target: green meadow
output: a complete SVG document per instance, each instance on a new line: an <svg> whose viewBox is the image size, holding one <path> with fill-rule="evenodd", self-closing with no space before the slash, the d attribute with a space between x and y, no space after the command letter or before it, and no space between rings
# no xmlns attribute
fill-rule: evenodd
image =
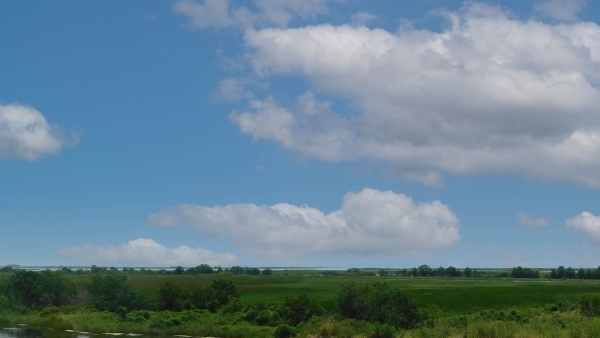
<svg viewBox="0 0 600 338"><path fill-rule="evenodd" d="M412 296L420 306L435 304L445 313L454 315L459 314L466 314L486 309L525 308L537 305L541 306L563 302L576 302L583 294L600 293L600 281L578 280L565 280L494 278L398 277L333 277L321 276L317 273L308 271L304 272L294 272L286 276L281 273L270 276L255 276L171 275L128 275L128 282L140 290L156 290L167 281L185 288L211 284L214 279L227 279L232 281L241 292L242 303L253 303L261 301L274 305L283 302L285 298L304 293L315 299L327 310L333 310L335 306L335 299L343 284L353 281L359 284L367 284L375 282L384 282L395 288L403 289ZM70 275L74 283L82 287L89 283L89 276Z"/></svg>
<svg viewBox="0 0 600 338"><path fill-rule="evenodd" d="M81 298L69 305L26 310L22 307L15 311L5 309L0 312L0 325L22 323L34 326L94 332L124 332L163 335L183 334L194 336L237 337L361 337L365 338L420 337L600 337L600 281L592 280L536 278L528 279L483 277L474 278L373 276L329 276L319 271L302 271L278 271L271 275L235 275L227 273L204 275L192 275L120 273L132 289L150 299L160 299L163 286L170 283L174 289L191 291L200 288L210 288L214 281L223 280L230 281L239 291L238 306L229 304L216 310L207 311L195 307L173 311L161 310L159 306L148 311L134 310L128 311L95 309L89 297L85 295L92 281L93 273L63 275L77 289ZM411 297L418 307L421 319L418 325L405 328L388 326L369 321L355 320L341 315L338 300L345 286L353 282L357 289L383 282L392 290L399 290ZM304 294L323 308L323 312L290 325L278 317L282 305ZM598 313L586 314L582 311L582 298L594 296ZM277 331L282 324L291 330L283 333ZM267 313L264 323L260 323L260 313ZM11 274L0 274L0 280L6 280Z"/></svg>

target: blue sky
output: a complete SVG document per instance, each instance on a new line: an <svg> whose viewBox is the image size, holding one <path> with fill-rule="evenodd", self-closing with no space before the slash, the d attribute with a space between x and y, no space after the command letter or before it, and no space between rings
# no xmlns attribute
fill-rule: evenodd
<svg viewBox="0 0 600 338"><path fill-rule="evenodd" d="M409 267L426 263L433 266L509 267L595 266L600 265L600 28L600 6L590 1L463 1L258 0L180 0L174 1L129 1L117 4L72 1L0 2L0 186L0 264L158 266L210 264L264 266Z"/></svg>

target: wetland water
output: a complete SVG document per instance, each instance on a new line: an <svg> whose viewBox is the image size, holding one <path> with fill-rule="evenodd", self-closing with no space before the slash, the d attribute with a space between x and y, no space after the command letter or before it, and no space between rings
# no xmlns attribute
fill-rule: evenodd
<svg viewBox="0 0 600 338"><path fill-rule="evenodd" d="M23 327L0 327L0 338L89 338L93 335L83 334L75 332L71 332L55 330L42 330L34 329ZM109 334L104 337L112 336L116 336L116 334ZM123 334L122 333L121 337L130 337ZM94 334L95 337L98 334Z"/></svg>
<svg viewBox="0 0 600 338"><path fill-rule="evenodd" d="M42 331L26 328L0 328L0 338L41 338L48 336L43 334L45 333ZM75 338L76 336L71 335L65 332L64 338Z"/></svg>

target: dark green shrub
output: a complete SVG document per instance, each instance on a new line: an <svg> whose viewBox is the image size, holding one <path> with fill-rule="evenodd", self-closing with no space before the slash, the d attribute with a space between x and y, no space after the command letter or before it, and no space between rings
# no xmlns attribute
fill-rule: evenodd
<svg viewBox="0 0 600 338"><path fill-rule="evenodd" d="M190 296L189 296L188 292L181 287L168 282L159 287L159 309L162 310L177 311L181 311L183 307L183 303L187 300L189 304L187 305L191 308L192 304L189 300Z"/></svg>
<svg viewBox="0 0 600 338"><path fill-rule="evenodd" d="M126 321L127 317L127 309L125 307L121 306L119 306L116 310L115 312L118 314L121 320L122 321Z"/></svg>
<svg viewBox="0 0 600 338"><path fill-rule="evenodd" d="M295 328L285 324L280 324L276 329L274 333L274 338L287 338L295 336L296 332Z"/></svg>
<svg viewBox="0 0 600 338"><path fill-rule="evenodd" d="M265 310L259 312L254 320L255 323L261 326L267 325L269 322L271 317L269 311Z"/></svg>
<svg viewBox="0 0 600 338"><path fill-rule="evenodd" d="M369 337L372 338L392 338L395 336L396 330L394 326L388 324L384 324L376 323L373 332L371 333Z"/></svg>
<svg viewBox="0 0 600 338"><path fill-rule="evenodd" d="M590 317L600 316L600 295L583 295L580 301L580 312L583 316Z"/></svg>
<svg viewBox="0 0 600 338"><path fill-rule="evenodd" d="M407 329L415 327L422 322L416 303L413 298L403 291L390 289L388 285L384 283L376 283L371 286L357 287L355 283L348 283L343 286L342 290L338 296L337 303L338 310L341 315L347 318L390 324L397 328L402 328Z"/></svg>
<svg viewBox="0 0 600 338"><path fill-rule="evenodd" d="M93 304L98 310L116 312L117 308L122 307L132 310L138 310L151 308L149 302L143 295L139 293L126 283L126 276L119 274L110 274L106 275L98 274L92 274L92 282L89 286L88 289L92 297Z"/></svg>
<svg viewBox="0 0 600 338"><path fill-rule="evenodd" d="M206 309L213 312L232 301L234 301L240 297L240 293L232 282L227 280L214 280L212 285L205 287L201 287L195 290L192 295L192 300L197 309Z"/></svg>
<svg viewBox="0 0 600 338"><path fill-rule="evenodd" d="M258 314L257 310L251 309L249 311L248 310L244 316L244 320L248 321L249 322L253 322L257 316Z"/></svg>
<svg viewBox="0 0 600 338"><path fill-rule="evenodd" d="M168 319L159 319L155 321L150 324L150 328L155 328L159 329L170 328L175 326L179 326L181 324L181 320L180 320L176 318L172 318Z"/></svg>
<svg viewBox="0 0 600 338"><path fill-rule="evenodd" d="M323 315L325 312L324 308L319 305L315 300L309 298L305 293L296 297L288 297L278 311L279 316L289 324L295 326L304 321L308 321L311 317Z"/></svg>
<svg viewBox="0 0 600 338"><path fill-rule="evenodd" d="M222 307L220 311L223 313L236 313L242 311L243 307L243 306L239 298L235 298L230 301Z"/></svg>
<svg viewBox="0 0 600 338"><path fill-rule="evenodd" d="M3 293L9 301L15 305L22 305L31 309L38 309L48 305L61 306L69 303L73 297L76 291L74 284L68 280L62 272L45 271L41 272L37 272L22 270L18 270L4 281L0 287L0 293Z"/></svg>

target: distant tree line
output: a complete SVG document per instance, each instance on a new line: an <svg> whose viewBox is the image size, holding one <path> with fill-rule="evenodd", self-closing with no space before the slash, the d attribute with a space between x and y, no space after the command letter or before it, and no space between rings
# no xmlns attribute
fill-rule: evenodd
<svg viewBox="0 0 600 338"><path fill-rule="evenodd" d="M445 268L441 266L437 268L432 268L427 265L423 265L410 269L403 269L399 271L399 275L403 276L422 277L480 277L481 275L476 269L472 269L468 267L461 271L461 270L452 266Z"/></svg>
<svg viewBox="0 0 600 338"><path fill-rule="evenodd" d="M253 268L237 266L234 266L230 268L223 268L219 266L212 267L207 264L201 264L195 267L186 268L179 266L173 269L153 269L141 268L137 269L130 267L125 267L120 270L115 267L100 267L93 264L89 270L81 269L74 270L67 267L62 267L57 270L64 274L86 274L90 273L95 274L114 274L118 273L133 274L148 274L171 275L190 275L227 274L268 275L272 275L273 273L272 269L266 268L261 271L259 268ZM0 268L0 272L9 273L21 270L8 266L4 267Z"/></svg>
<svg viewBox="0 0 600 338"><path fill-rule="evenodd" d="M596 280L600 279L600 267L593 269L585 269L581 268L577 270L570 267L566 268L566 270L564 266L560 266L556 269L551 269L550 274L550 278L557 279L563 279L561 278L570 279L586 279L590 280L594 279Z"/></svg>
<svg viewBox="0 0 600 338"><path fill-rule="evenodd" d="M540 274L538 270L534 270L529 268L523 268L519 266L512 269L511 274L510 276L514 278L540 278Z"/></svg>

